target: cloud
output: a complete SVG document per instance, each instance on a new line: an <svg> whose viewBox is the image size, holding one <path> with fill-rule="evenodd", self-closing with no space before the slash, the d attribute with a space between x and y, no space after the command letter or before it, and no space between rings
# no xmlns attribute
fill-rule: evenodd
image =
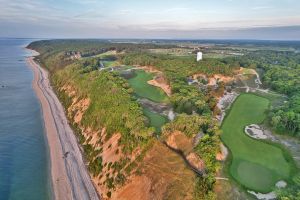
<svg viewBox="0 0 300 200"><path fill-rule="evenodd" d="M95 36L129 37L152 36L173 37L202 36L209 35L221 37L220 33L229 38L231 32L233 36L238 36L243 33L245 35L250 32L265 33L268 27L272 30L280 31L274 27L295 26L300 25L300 16L298 13L288 12L286 7L282 9L274 4L270 5L264 5L266 1L263 2L256 0L251 1L251 6L245 7L245 1L232 1L225 6L220 4L216 4L216 0L211 0L208 6L203 3L195 3L198 1L180 2L174 0L174 4L161 3L157 0L149 5L149 7L143 7L144 2L127 1L125 4L123 0L105 1L107 0L64 0L58 1L50 0L0 0L0 35L4 36L23 34L38 34L52 36L58 36L62 35L87 37L90 36ZM285 30L284 34L291 33L292 29L289 30L281 28L281 30ZM292 10L298 6L287 7ZM272 33L268 32L271 38ZM247 12L243 12L246 8ZM295 0L288 0L291 2Z"/></svg>
<svg viewBox="0 0 300 200"><path fill-rule="evenodd" d="M4 19L9 21L20 22L28 21L37 22L39 21L44 22L48 20L62 20L66 18L64 14L63 10L62 10L52 7L46 5L41 2L32 0L16 0L12 1L0 0L0 4L5 5L0 8L0 20Z"/></svg>
<svg viewBox="0 0 300 200"><path fill-rule="evenodd" d="M250 8L253 10L266 10L271 8L273 7L267 6L257 6L255 7Z"/></svg>
<svg viewBox="0 0 300 200"><path fill-rule="evenodd" d="M69 2L71 3L75 3L83 5L99 4L101 4L105 2L102 0L64 0Z"/></svg>

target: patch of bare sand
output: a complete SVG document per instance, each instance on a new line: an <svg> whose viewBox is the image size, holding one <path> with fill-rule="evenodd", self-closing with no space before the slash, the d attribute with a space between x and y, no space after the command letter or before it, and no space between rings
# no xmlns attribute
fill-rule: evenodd
<svg viewBox="0 0 300 200"><path fill-rule="evenodd" d="M152 73L156 74L156 75L153 80L148 81L147 83L154 86L161 88L168 96L171 96L171 87L167 80L163 74L163 72L158 70L153 66L137 66L137 69L141 69L149 73Z"/></svg>
<svg viewBox="0 0 300 200"><path fill-rule="evenodd" d="M207 80L208 82L208 84L206 85L212 86L217 84L217 82L221 82L228 83L234 81L234 77L230 76L226 76L221 74L215 74L211 76L207 76L206 74L198 73L191 76L193 77L191 78L196 79L201 78Z"/></svg>
<svg viewBox="0 0 300 200"><path fill-rule="evenodd" d="M225 161L228 155L228 149L224 146L225 145L221 143L220 145L220 149L221 151L216 154L216 160L221 161Z"/></svg>
<svg viewBox="0 0 300 200"><path fill-rule="evenodd" d="M166 142L169 146L175 149L183 151L186 154L190 153L193 149L193 143L192 139L188 138L186 135L179 131L174 131L173 133L169 134L167 139Z"/></svg>
<svg viewBox="0 0 300 200"><path fill-rule="evenodd" d="M151 194L150 196L151 190L151 180L146 176L133 176L129 183L122 188L121 189L119 192L120 193L114 193L111 199L122 200L142 200L140 199L147 200L151 200Z"/></svg>
<svg viewBox="0 0 300 200"><path fill-rule="evenodd" d="M66 93L72 100L72 103L67 110L68 116L69 118L73 118L74 122L78 124L80 124L82 117L84 113L88 108L90 104L90 100L89 98L85 98L79 99L76 95L76 90L69 84L67 84L65 85L59 89L62 93L62 91Z"/></svg>
<svg viewBox="0 0 300 200"><path fill-rule="evenodd" d="M169 96L171 96L171 88L167 81L162 74L158 75L157 75L154 79L147 82L149 84L160 88Z"/></svg>
<svg viewBox="0 0 300 200"><path fill-rule="evenodd" d="M102 156L102 161L103 167L102 172L97 176L92 177L93 182L96 186L97 191L101 191L101 195L103 199L104 199L108 198L107 194L110 190L105 183L108 177L113 177L114 179L117 175L109 165L110 165L121 160L121 158L125 156L123 155L120 147L118 144L119 139L121 138L121 134L117 133L118 134L115 134L101 145L99 145L99 142L96 143L100 146L96 147L97 150L100 147L103 149L101 153L97 156ZM105 139L105 129L102 129L101 137L101 141ZM91 144L93 140L91 138L90 142ZM105 175L109 174L109 176Z"/></svg>
<svg viewBox="0 0 300 200"><path fill-rule="evenodd" d="M115 133L117 134L112 135L112 137L107 141L103 144L103 149L102 158L104 163L115 162L119 160L121 156L121 153L116 154L116 152L119 148L119 147L118 143L120 138L121 138L121 134L119 133Z"/></svg>
<svg viewBox="0 0 300 200"><path fill-rule="evenodd" d="M60 91L64 91L69 95L67 96L71 97L75 96L76 92L76 91L71 85L67 84L60 88Z"/></svg>
<svg viewBox="0 0 300 200"><path fill-rule="evenodd" d="M195 168L200 171L203 171L205 169L205 165L203 160L201 160L197 154L193 152L189 153L186 157L186 158L190 164L191 165Z"/></svg>
<svg viewBox="0 0 300 200"><path fill-rule="evenodd" d="M68 108L72 110L70 111L75 111L76 109L76 112L74 116L74 122L76 123L80 123L83 115L84 113L88 108L90 104L90 99L88 98L84 98L86 99L82 99L78 101L73 102L71 106L71 107Z"/></svg>
<svg viewBox="0 0 300 200"><path fill-rule="evenodd" d="M193 139L186 136L186 135L179 131L174 131L173 133L169 134L167 139L166 142L168 145L169 146L175 149L182 151L190 165L199 170L199 171L203 171L203 170L205 167L204 161L194 152L193 151L193 147L194 147L193 143Z"/></svg>
<svg viewBox="0 0 300 200"><path fill-rule="evenodd" d="M155 143L152 147L147 153L140 167L142 169L142 173L140 176L136 175L131 177L130 179L124 187L120 188L113 194L112 199L133 200L139 200L141 199L146 200L161 199L184 200L188 200L193 199L194 188L195 180L195 175L185 164L180 156L170 150L165 146L156 140Z"/></svg>

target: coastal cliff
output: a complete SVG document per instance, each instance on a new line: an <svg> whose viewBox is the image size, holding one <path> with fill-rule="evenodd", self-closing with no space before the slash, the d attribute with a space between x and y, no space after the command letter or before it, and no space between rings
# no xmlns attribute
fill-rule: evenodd
<svg viewBox="0 0 300 200"><path fill-rule="evenodd" d="M103 66L101 59L92 57L80 58L75 59L69 55L70 47L57 42L53 42L58 49L54 51L52 41L43 41L30 44L29 48L36 49L42 53L35 59L40 65L49 70L51 84L60 101L63 105L69 123L73 130L84 158L84 161L94 185L101 199L128 199L132 200L145 199L214 199L213 190L217 168L216 154L219 150L219 131L216 122L208 116L201 116L194 110L190 110L189 105L197 101L197 105L201 103L201 109L210 111L207 104L199 102L198 98L204 97L192 87L183 85L185 91L190 92L185 99L192 102L186 102L183 106L176 102L185 95L176 84L174 98L169 85L166 91L172 100L172 104L177 104L177 112L187 112L191 114L178 114L174 121L164 124L159 137L154 127L150 126L141 106L127 80L112 70L103 70L98 66ZM163 83L169 83L174 84L174 79L171 83L164 71L160 71L160 77L164 78ZM69 152L65 152L64 157L68 157ZM72 48L78 44L74 41Z"/></svg>

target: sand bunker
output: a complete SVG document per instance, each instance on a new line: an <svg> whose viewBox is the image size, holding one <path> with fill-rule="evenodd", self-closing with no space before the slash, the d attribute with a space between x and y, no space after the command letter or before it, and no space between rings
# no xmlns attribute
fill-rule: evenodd
<svg viewBox="0 0 300 200"><path fill-rule="evenodd" d="M251 124L251 125L245 127L245 133L249 136L256 139L267 139L268 137L260 127L261 126L259 126L255 124Z"/></svg>
<svg viewBox="0 0 300 200"><path fill-rule="evenodd" d="M285 181L281 180L282 181L278 181L275 186L278 188L284 188L288 185L287 184Z"/></svg>
<svg viewBox="0 0 300 200"><path fill-rule="evenodd" d="M229 108L230 108L231 105L238 96L239 95L235 92L226 92L218 101L217 106L221 111L220 115L216 116L216 117L220 122L220 123L222 122L224 118L226 113L224 112Z"/></svg>
<svg viewBox="0 0 300 200"><path fill-rule="evenodd" d="M254 195L257 199L264 200L272 200L276 199L276 193L273 191L269 193L264 194L260 193L257 193L253 191L247 191L251 194ZM285 181L281 180L282 181L279 181L274 185L278 188L283 188L287 186L287 183Z"/></svg>
<svg viewBox="0 0 300 200"><path fill-rule="evenodd" d="M266 194L258 193L257 193L253 191L247 191L251 194L254 195L257 199L262 200L274 200L276 199L276 195L275 192L271 192Z"/></svg>

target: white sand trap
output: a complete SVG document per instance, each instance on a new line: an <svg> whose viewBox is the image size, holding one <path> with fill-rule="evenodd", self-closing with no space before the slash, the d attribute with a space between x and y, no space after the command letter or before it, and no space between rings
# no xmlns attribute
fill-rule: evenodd
<svg viewBox="0 0 300 200"><path fill-rule="evenodd" d="M239 95L235 92L226 92L219 100L217 104L217 107L221 110L221 114L216 117L219 121L220 123L222 122L224 118L226 113L225 114L226 108L227 110L238 96Z"/></svg>
<svg viewBox="0 0 300 200"><path fill-rule="evenodd" d="M256 139L267 139L268 137L264 132L259 126L255 124L252 124L245 127L245 133L249 136Z"/></svg>
<svg viewBox="0 0 300 200"><path fill-rule="evenodd" d="M257 199L262 200L274 200L276 199L276 195L275 192L271 192L266 194L258 193L257 193L253 191L249 191L247 192L255 196Z"/></svg>
<svg viewBox="0 0 300 200"><path fill-rule="evenodd" d="M260 193L257 193L253 191L249 191L248 189L248 193L249 193L255 196L257 199L262 200L272 200L276 199L276 193L273 191L269 193L264 194ZM281 180L282 181L279 181L274 185L278 188L283 188L287 186L287 183L285 181Z"/></svg>
<svg viewBox="0 0 300 200"><path fill-rule="evenodd" d="M281 180L282 181L279 181L276 183L276 187L279 188L284 188L288 185L287 184L285 181Z"/></svg>

